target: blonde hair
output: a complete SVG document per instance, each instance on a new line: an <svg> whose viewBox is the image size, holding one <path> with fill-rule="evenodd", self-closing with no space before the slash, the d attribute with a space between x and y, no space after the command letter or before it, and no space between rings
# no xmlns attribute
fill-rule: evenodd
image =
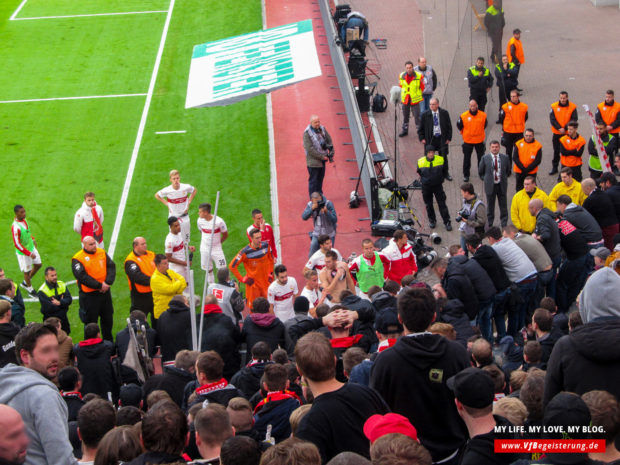
<svg viewBox="0 0 620 465"><path fill-rule="evenodd" d="M289 422L291 426L292 435L294 436L304 416L307 414L311 407L311 404L304 404L297 408L290 414L289 418Z"/></svg>
<svg viewBox="0 0 620 465"><path fill-rule="evenodd" d="M448 323L437 322L430 326L429 331L434 334L439 334L450 340L456 340L456 331L452 325Z"/></svg>
<svg viewBox="0 0 620 465"><path fill-rule="evenodd" d="M506 418L515 426L519 426L523 425L528 415L528 412L526 407L521 400L515 397L504 397L496 402L493 407L493 413Z"/></svg>
<svg viewBox="0 0 620 465"><path fill-rule="evenodd" d="M170 178L174 175L178 175L180 174L178 170L174 169L169 172L169 176Z"/></svg>

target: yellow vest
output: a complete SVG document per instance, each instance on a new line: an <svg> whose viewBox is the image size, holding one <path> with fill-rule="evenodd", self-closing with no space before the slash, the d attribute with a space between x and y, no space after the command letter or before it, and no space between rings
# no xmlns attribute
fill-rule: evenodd
<svg viewBox="0 0 620 465"><path fill-rule="evenodd" d="M404 104L414 104L418 103L423 100L422 91L420 85L422 79L422 75L414 70L414 77L408 84L405 78L406 72L401 73L399 81L400 81L401 93L401 102Z"/></svg>

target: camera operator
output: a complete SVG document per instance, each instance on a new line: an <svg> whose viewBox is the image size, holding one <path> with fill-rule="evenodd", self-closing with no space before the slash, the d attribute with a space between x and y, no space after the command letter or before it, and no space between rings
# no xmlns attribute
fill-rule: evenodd
<svg viewBox="0 0 620 465"><path fill-rule="evenodd" d="M320 118L316 115L310 116L310 124L305 130L303 136L303 144L306 155L307 168L309 173L308 184L309 194L311 197L313 192L323 193L322 188L323 181L325 174L325 166L326 160L333 164L334 150L332 139L325 127L320 124Z"/></svg>
<svg viewBox="0 0 620 465"><path fill-rule="evenodd" d="M335 242L337 222L337 215L333 203L318 192L311 192L311 199L307 204L305 209L302 214L302 219L305 221L312 217L314 226L313 231L309 233L311 237L311 244L309 256L312 256L319 248L318 237L323 234L328 235L331 240L332 246Z"/></svg>
<svg viewBox="0 0 620 465"><path fill-rule="evenodd" d="M466 182L460 186L463 203L461 210L457 214L456 221L460 223L459 228L461 235L460 241L461 247L465 252L467 249L465 243L465 236L476 233L481 238L483 237L487 220L486 207L482 201L477 197L472 183Z"/></svg>

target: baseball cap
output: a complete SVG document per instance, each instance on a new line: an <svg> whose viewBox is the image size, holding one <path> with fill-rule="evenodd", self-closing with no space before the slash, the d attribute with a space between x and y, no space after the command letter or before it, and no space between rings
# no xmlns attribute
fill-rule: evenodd
<svg viewBox="0 0 620 465"><path fill-rule="evenodd" d="M388 434L397 433L405 435L417 441L418 440L417 431L407 418L399 414L393 413L389 413L384 415L375 414L368 418L364 425L363 430L365 435L370 441L372 443L381 437Z"/></svg>
<svg viewBox="0 0 620 465"><path fill-rule="evenodd" d="M598 247L600 248L592 249L591 248L590 253L593 257L597 257L603 260L606 260L607 258L611 253L606 247Z"/></svg>
<svg viewBox="0 0 620 465"><path fill-rule="evenodd" d="M464 405L471 408L482 408L490 406L493 402L494 398L494 382L488 373L478 368L470 367L449 378L446 383L449 389L453 391L456 398Z"/></svg>
<svg viewBox="0 0 620 465"><path fill-rule="evenodd" d="M425 147L425 154L426 154L431 151L433 152L437 152L437 151L433 145L429 144L428 143Z"/></svg>
<svg viewBox="0 0 620 465"><path fill-rule="evenodd" d="M403 328L402 324L398 321L398 315L396 309L392 307L388 307L378 312L375 317L375 330L382 334L387 334L399 332L399 333L403 332Z"/></svg>
<svg viewBox="0 0 620 465"><path fill-rule="evenodd" d="M122 406L131 406L140 407L140 403L142 399L142 390L137 384L132 383L121 386L119 394L119 399Z"/></svg>

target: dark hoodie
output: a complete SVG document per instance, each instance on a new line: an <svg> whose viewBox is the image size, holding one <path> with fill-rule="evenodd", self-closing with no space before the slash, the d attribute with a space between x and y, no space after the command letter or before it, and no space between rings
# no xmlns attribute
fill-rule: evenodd
<svg viewBox="0 0 620 465"><path fill-rule="evenodd" d="M254 418L255 422L253 428L259 433L260 437L265 437L266 432L268 425L272 426L272 435L277 443L289 438L291 434L291 428L289 418L292 412L300 406L300 402L295 395L288 392L275 392L269 394L255 409L255 413Z"/></svg>
<svg viewBox="0 0 620 465"><path fill-rule="evenodd" d="M503 291L510 286L510 282L506 274L501 261L495 250L490 245L482 244L475 252L472 257L473 260L477 261L486 272L492 281L497 291L499 292Z"/></svg>
<svg viewBox="0 0 620 465"><path fill-rule="evenodd" d="M190 382L196 379L195 374L173 366L164 366L162 374L151 376L145 383L142 389L143 393L144 405L146 405L146 400L149 394L156 390L162 390L168 393L174 402L181 408L183 401L183 395L184 387Z"/></svg>
<svg viewBox="0 0 620 465"><path fill-rule="evenodd" d="M535 232L541 239L541 241L550 258L553 260L561 255L561 247L559 230L555 218L555 214L547 208L543 208L537 215L536 220Z"/></svg>
<svg viewBox="0 0 620 465"><path fill-rule="evenodd" d="M574 329L568 336L564 336L555 344L548 363L545 384L544 402L545 406L558 392L567 391L581 395L592 390L606 390L620 399L620 339L620 318L614 317L602 317Z"/></svg>
<svg viewBox="0 0 620 465"><path fill-rule="evenodd" d="M201 352L212 350L216 351L222 358L225 364L224 369L224 376L228 381L239 370L241 363L241 357L239 351L239 346L241 342L241 334L238 327L232 321L229 317L223 314L221 309L218 305L212 304L206 304L204 310L204 318L202 331ZM199 317L196 324L200 324Z"/></svg>
<svg viewBox="0 0 620 465"><path fill-rule="evenodd" d="M279 347L285 348L285 326L274 314L268 313L252 313L245 318L241 335L247 346L247 351L246 362L249 362L251 358L251 348L258 342L266 342L270 347L272 352Z"/></svg>
<svg viewBox="0 0 620 465"><path fill-rule="evenodd" d="M510 464L519 458L519 454L507 453L494 453L494 441L497 439L519 439L515 433L503 432L505 433L496 433L492 430L485 434L478 435L470 439L463 451L460 463L460 465L471 465ZM493 415L496 422L497 426L503 426L507 428L513 426L506 418L497 415Z"/></svg>
<svg viewBox="0 0 620 465"><path fill-rule="evenodd" d="M169 308L161 314L158 320L158 330L157 334L161 348L162 362L174 361L176 354L181 350L191 350L191 315L190 308L182 302L172 300L169 304Z"/></svg>
<svg viewBox="0 0 620 465"><path fill-rule="evenodd" d="M0 324L0 369L9 363L17 364L16 357L14 340L17 334L20 330L20 328L12 322Z"/></svg>
<svg viewBox="0 0 620 465"><path fill-rule="evenodd" d="M439 461L448 457L464 444L467 437L467 430L455 407L453 392L446 385L447 379L470 366L466 350L458 343L435 334L424 333L416 336L402 336L391 349L381 352L377 357L371 370L370 387L378 391L394 413L406 416L417 429L420 441L430 452L434 461Z"/></svg>
<svg viewBox="0 0 620 465"><path fill-rule="evenodd" d="M490 301L497 292L493 282L483 267L476 260L470 260L464 255L457 255L449 259L450 261L460 265L463 269L473 285L475 292L479 302Z"/></svg>
<svg viewBox="0 0 620 465"><path fill-rule="evenodd" d="M94 393L107 400L109 391L115 401L118 397L119 386L110 359L115 352L113 343L109 341L105 341L100 338L95 338L82 341L74 346L74 353L76 357L76 365L82 375L83 381L81 392L83 396L89 393Z"/></svg>
<svg viewBox="0 0 620 465"><path fill-rule="evenodd" d="M232 377L231 382L241 393L248 401L261 387L260 381L266 366L274 363L271 361L259 361L255 362L253 361L244 367Z"/></svg>
<svg viewBox="0 0 620 465"><path fill-rule="evenodd" d="M458 299L463 303L465 312L470 319L474 319L478 314L478 310L479 303L472 283L462 266L454 262L450 262L446 270L442 280L443 287L446 292L449 299Z"/></svg>
<svg viewBox="0 0 620 465"><path fill-rule="evenodd" d="M447 323L452 325L456 332L456 342L460 343L463 347L467 348L467 340L474 335L474 331L470 323L470 320L468 316L465 312L463 303L457 299L453 299L448 301L437 315L437 321Z"/></svg>
<svg viewBox="0 0 620 465"><path fill-rule="evenodd" d="M557 342L563 335L560 329L553 327L552 328L548 335L541 340L537 339L541 346L542 350L542 355L541 362L546 364L549 360L554 346Z"/></svg>
<svg viewBox="0 0 620 465"><path fill-rule="evenodd" d="M513 336L504 336L500 341L500 346L503 356L502 370L504 371L506 380L510 380L510 375L513 371L518 369L523 363L523 348L514 342Z"/></svg>
<svg viewBox="0 0 620 465"><path fill-rule="evenodd" d="M377 313L386 308L397 308L396 297L386 291L380 291L372 296L371 301L376 314Z"/></svg>

